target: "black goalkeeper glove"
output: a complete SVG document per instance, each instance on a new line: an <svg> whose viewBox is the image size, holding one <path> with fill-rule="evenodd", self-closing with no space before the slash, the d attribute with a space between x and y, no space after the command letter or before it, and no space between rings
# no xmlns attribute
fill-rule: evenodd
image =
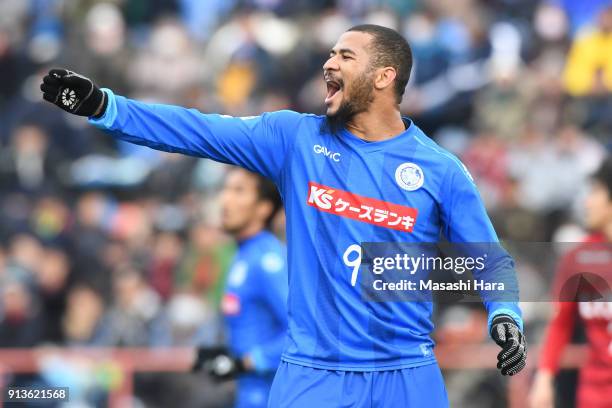
<svg viewBox="0 0 612 408"><path fill-rule="evenodd" d="M107 99L105 95L90 79L66 69L53 69L43 78L43 82L40 86L44 99L56 105L66 111L73 114L90 117L98 113L95 117L100 117L106 109Z"/></svg>
<svg viewBox="0 0 612 408"><path fill-rule="evenodd" d="M208 373L214 379L219 381L231 379L240 374L246 371L243 361L239 358L233 357L226 347L212 347L208 348L198 348L197 353L197 358L192 368L193 371L197 371L202 370Z"/></svg>
<svg viewBox="0 0 612 408"><path fill-rule="evenodd" d="M513 375L518 373L525 367L527 354L525 338L518 325L510 316L502 314L494 317L491 327L491 335L493 339L503 350L497 355L498 361L497 368L501 370L502 375Z"/></svg>

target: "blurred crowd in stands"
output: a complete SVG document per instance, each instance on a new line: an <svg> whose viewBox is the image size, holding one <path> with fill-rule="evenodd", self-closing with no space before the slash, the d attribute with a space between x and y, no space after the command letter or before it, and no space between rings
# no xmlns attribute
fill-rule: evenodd
<svg viewBox="0 0 612 408"><path fill-rule="evenodd" d="M325 91L321 67L337 37L350 26L364 21L394 27L407 37L413 49L415 66L401 109L435 140L461 158L472 172L502 239L522 241L574 241L582 238L581 206L589 175L612 148L612 0L149 0L73 1L65 0L0 0L0 331L0 347L27 347L46 344L94 346L175 346L217 342L222 336L218 323L217 302L235 245L218 228L216 195L226 167L206 160L163 153L117 141L41 100L38 83L49 67L66 67L93 78L98 85L139 100L177 104L205 111L243 116L285 108L322 114ZM487 341L483 311L451 308L440 319L439 341L466 339ZM449 393L463 385L448 376ZM283 219L279 219L277 231L282 235ZM494 385L483 392L498 393ZM474 398L463 391L458 398Z"/></svg>

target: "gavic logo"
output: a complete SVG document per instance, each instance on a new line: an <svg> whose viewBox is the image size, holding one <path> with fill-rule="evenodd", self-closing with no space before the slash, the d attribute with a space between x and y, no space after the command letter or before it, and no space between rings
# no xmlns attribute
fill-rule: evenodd
<svg viewBox="0 0 612 408"><path fill-rule="evenodd" d="M412 232L415 224L418 212L417 209L351 193L347 191L333 188L313 182L309 182L307 204L321 211L382 227L393 229L404 232Z"/></svg>
<svg viewBox="0 0 612 408"><path fill-rule="evenodd" d="M331 151L326 147L317 144L313 146L313 149L316 154L321 154L327 157L336 162L339 162L341 154L337 152L333 152Z"/></svg>

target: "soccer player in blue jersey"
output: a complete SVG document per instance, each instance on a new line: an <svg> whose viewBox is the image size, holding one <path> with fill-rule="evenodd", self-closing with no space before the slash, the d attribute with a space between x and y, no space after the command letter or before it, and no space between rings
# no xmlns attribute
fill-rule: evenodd
<svg viewBox="0 0 612 408"><path fill-rule="evenodd" d="M51 70L42 83L43 98L72 113L89 117L91 123L119 139L155 148L239 165L273 180L281 192L287 217L289 291L288 300L289 325L287 341L270 395L269 407L443 407L449 405L443 381L432 350L432 302L368 302L362 298L359 283L361 242L399 242L418 243L437 242L442 238L451 242L497 242L497 238L473 181L462 164L425 135L413 121L400 115L399 104L411 73L412 57L408 42L394 30L374 25L359 25L348 30L338 39L322 69L327 88L326 115L321 116L285 111L271 112L252 117L231 117L168 105L140 103L99 88L90 80L66 70ZM525 365L526 353L521 313L516 301L485 301L491 337L502 349L498 356L498 367L504 375L518 373ZM488 281L515 279L512 259L507 254L489 262L480 275Z"/></svg>
<svg viewBox="0 0 612 408"><path fill-rule="evenodd" d="M215 378L221 380L237 377L238 385L235 408L251 408L266 407L270 388L284 347L287 328L287 315L286 304L288 290L285 247L270 231L272 222L282 205L281 199L274 184L262 176L237 167L227 175L221 195L222 223L223 229L237 240L238 250L229 271L221 307L226 322L229 347L199 348L194 369L203 369Z"/></svg>

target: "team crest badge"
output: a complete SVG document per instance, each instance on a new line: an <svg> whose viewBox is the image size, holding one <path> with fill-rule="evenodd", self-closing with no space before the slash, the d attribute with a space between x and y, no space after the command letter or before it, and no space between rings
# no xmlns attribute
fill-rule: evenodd
<svg viewBox="0 0 612 408"><path fill-rule="evenodd" d="M407 162L408 163L403 163L398 166L395 173L395 178L398 185L403 189L409 191L414 191L418 189L423 186L424 180L424 174L422 170L418 165L413 163Z"/></svg>

